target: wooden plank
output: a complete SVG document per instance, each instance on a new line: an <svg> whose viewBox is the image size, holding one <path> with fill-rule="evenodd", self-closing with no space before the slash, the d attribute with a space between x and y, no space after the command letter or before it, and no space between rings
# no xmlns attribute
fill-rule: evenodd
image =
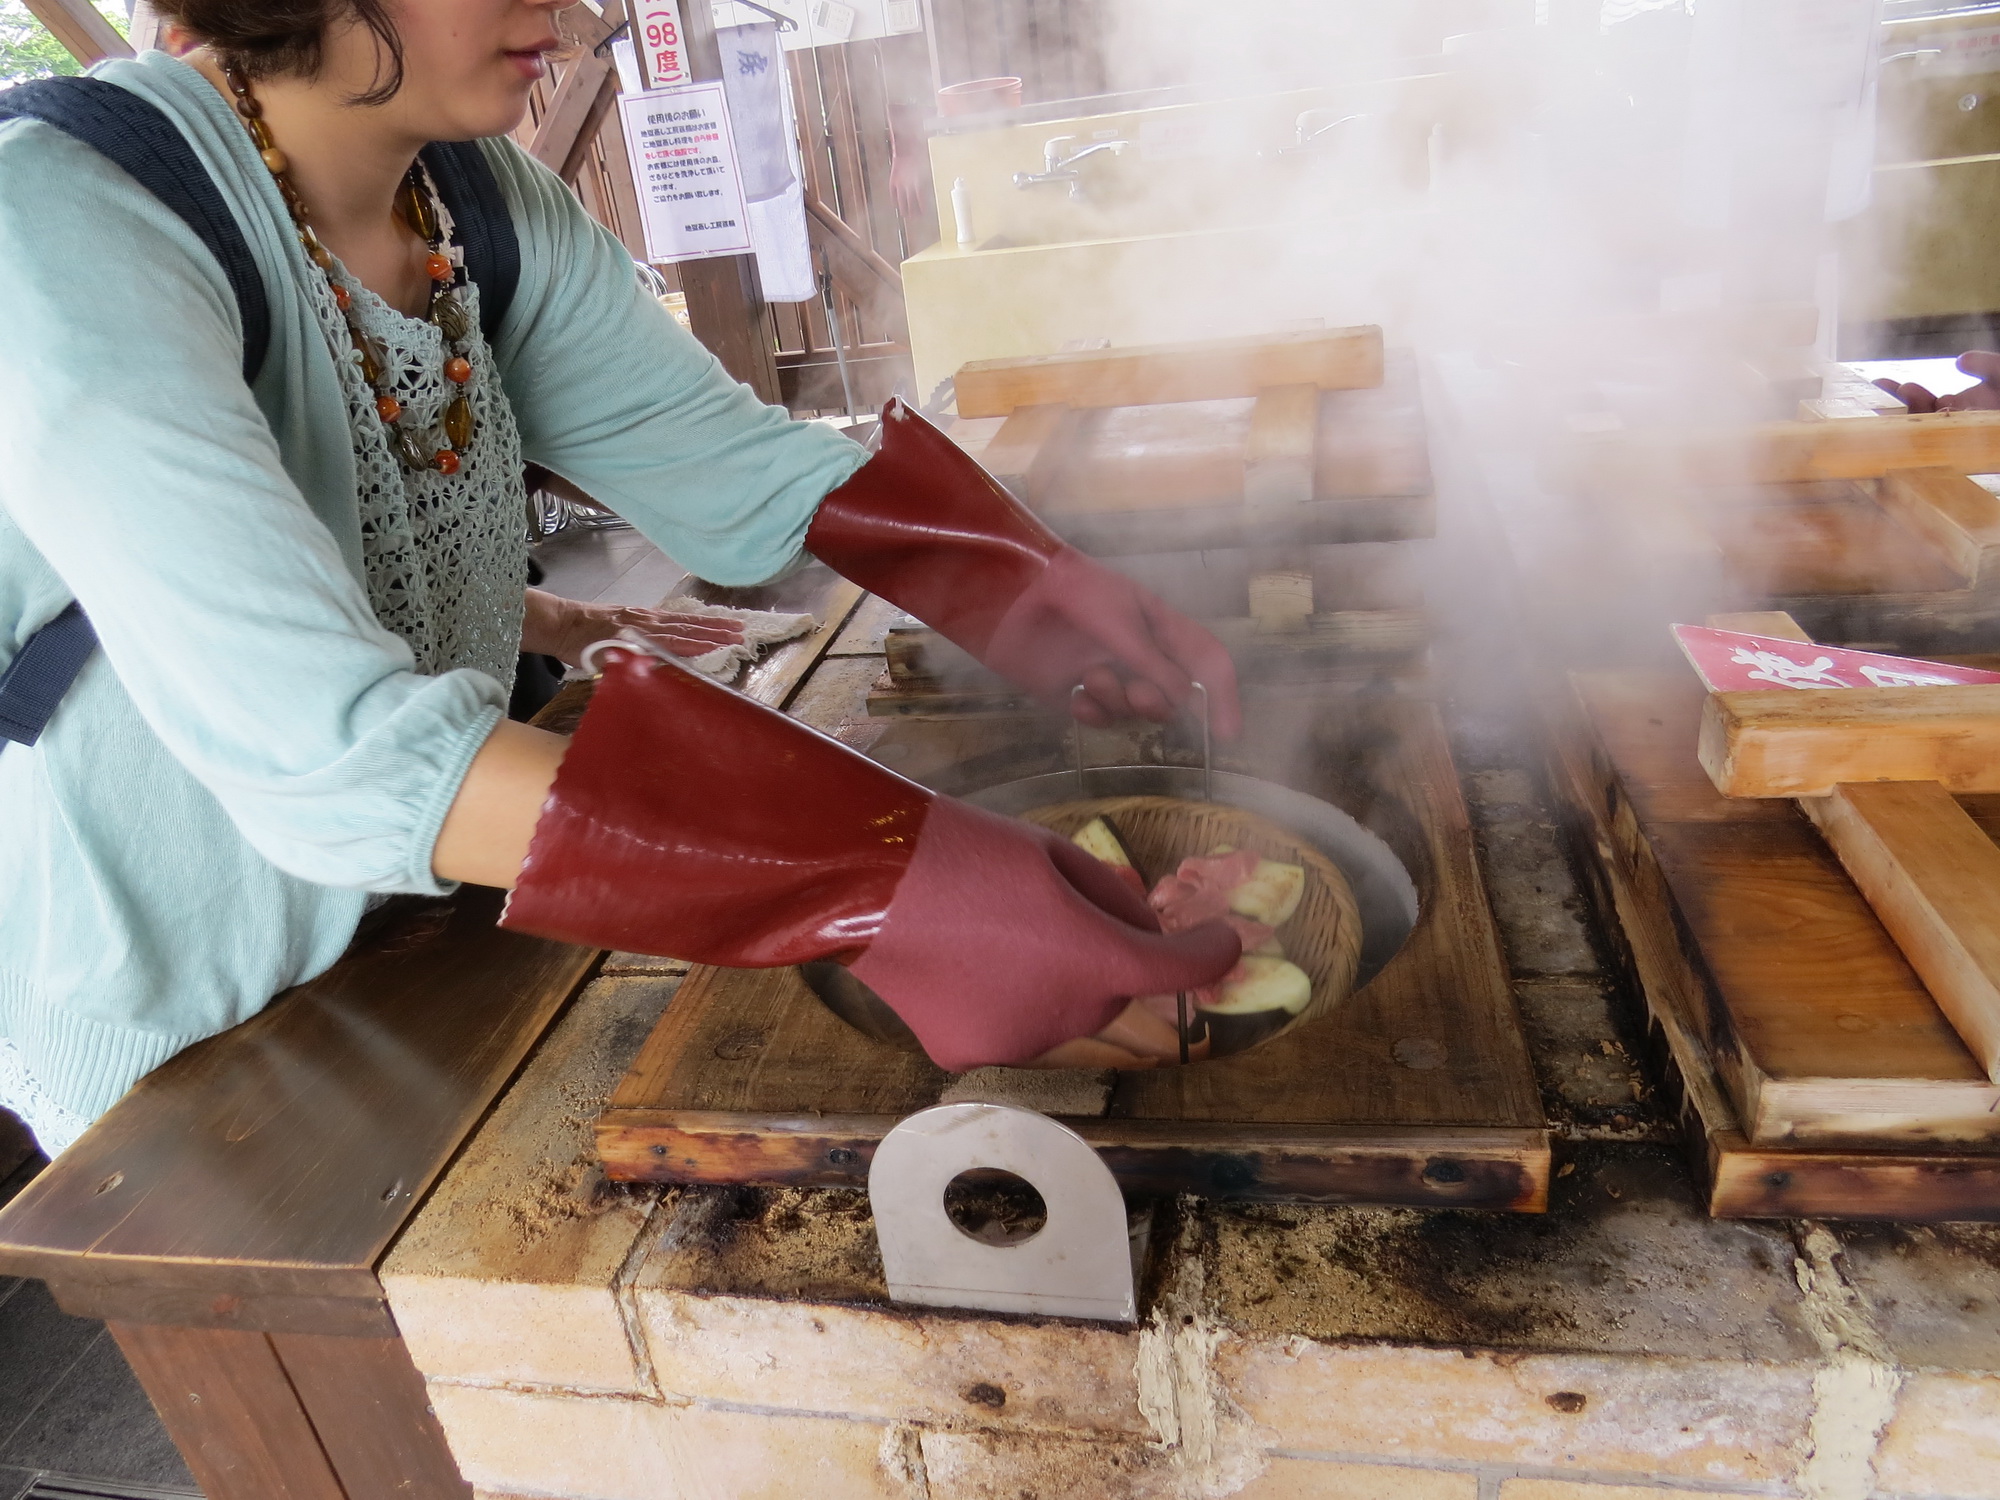
<svg viewBox="0 0 2000 1500"><path fill-rule="evenodd" d="M1877 781L1935 781L1954 792L2000 792L2000 683L1808 691L1790 689L1710 694L1703 710L1698 757L1720 791L1731 797L1818 797L1845 783Z"/></svg>
<svg viewBox="0 0 2000 1500"><path fill-rule="evenodd" d="M273 1295L288 1317L308 1298L345 1300L359 1313L381 1305L373 1267L429 1186L597 959L597 953L495 928L502 893L468 886L457 897L391 922L318 979L288 992L242 1025L188 1049L148 1075L0 1213L0 1267L61 1287L68 1311L97 1317L144 1317L163 1291L224 1298L238 1327L260 1328L258 1298Z"/></svg>
<svg viewBox="0 0 2000 1500"><path fill-rule="evenodd" d="M1823 486L1769 487L1759 490L1686 496L1683 508L1696 522L1712 548L1720 548L1719 569L1729 579L1729 592L1744 597L1784 600L1807 596L1940 595L1966 589L1966 580L1949 565L1937 548L1880 507L1858 483L1842 481ZM1637 516L1652 522L1659 513L1649 504Z"/></svg>
<svg viewBox="0 0 2000 1500"><path fill-rule="evenodd" d="M1313 579L1310 570L1279 568L1251 573L1248 583L1249 613L1257 636L1310 634L1310 620L1314 613Z"/></svg>
<svg viewBox="0 0 2000 1500"><path fill-rule="evenodd" d="M267 1337L260 1332L188 1330L113 1322L109 1328L208 1500L355 1500L339 1482L298 1396Z"/></svg>
<svg viewBox="0 0 2000 1500"><path fill-rule="evenodd" d="M1796 483L1834 479L1872 479L1902 468L1944 467L1961 474L2000 472L2000 411L1894 415L1866 421L1775 422L1734 429L1639 434L1617 433L1573 441L1565 461L1569 477L1594 493L1611 494L1634 485L1643 493L1663 482L1696 487Z"/></svg>
<svg viewBox="0 0 2000 1500"><path fill-rule="evenodd" d="M1943 787L1932 782L1840 786L1824 798L1805 799L1801 804L1990 1079L2000 1084L2000 849Z"/></svg>
<svg viewBox="0 0 2000 1500"><path fill-rule="evenodd" d="M1811 644L1811 638L1788 612L1780 610L1715 613L1708 615L1704 623L1711 628Z"/></svg>
<svg viewBox="0 0 2000 1500"><path fill-rule="evenodd" d="M134 55L133 47L88 0L27 0L28 9L82 66L88 67L107 58L130 57Z"/></svg>
<svg viewBox="0 0 2000 1500"><path fill-rule="evenodd" d="M1021 407L1011 412L981 455L982 466L1019 498L1038 509L1045 504L1063 465L1071 458L1081 432L1077 413L1067 404L1053 403Z"/></svg>
<svg viewBox="0 0 2000 1500"><path fill-rule="evenodd" d="M635 180L620 117L615 109L608 109L598 131L598 139L605 158L605 173L609 182L619 236L635 261L646 261L647 254L644 236L643 213L638 200Z"/></svg>
<svg viewBox="0 0 2000 1500"><path fill-rule="evenodd" d="M1634 883L1645 871L1629 855L1633 805L1605 783L1596 731L1610 721L1591 712L1590 699L1616 701L1627 695L1607 691L1620 680L1646 674L1577 674L1573 698L1548 704L1556 785L1580 819L1585 842L1596 858L1585 860L1586 888L1600 902L1612 933L1623 940L1643 995L1707 1209L1714 1217L1817 1217L1946 1221L2000 1219L2000 1155L1885 1148L1847 1149L1780 1142L1759 1146L1746 1139L1718 1076L1713 1055L1696 1030L1707 980L1698 972L1662 900L1644 896ZM1785 803L1743 805L1791 810Z"/></svg>
<svg viewBox="0 0 2000 1500"><path fill-rule="evenodd" d="M544 113L538 121L528 148L530 155L565 178L573 175L573 159L580 146L587 145L604 116L606 92L615 97L617 87L614 66L608 55L599 56L594 49L614 28L616 19L609 24L584 6L565 13L562 24L574 40L575 50ZM622 0L613 1L622 11Z"/></svg>
<svg viewBox="0 0 2000 1500"><path fill-rule="evenodd" d="M1884 475L1876 495L1882 508L1937 549L1958 576L1970 585L1987 578L2000 554L2000 497L1965 475L1949 468L1895 469Z"/></svg>
<svg viewBox="0 0 2000 1500"><path fill-rule="evenodd" d="M1332 1013L1229 1060L1121 1076L1103 1129L1090 1137L1130 1182L1155 1190L1234 1190L1345 1201L1454 1202L1532 1209L1542 1204L1548 1137L1440 721L1430 704L1320 699L1274 700L1239 750L1247 766L1337 800L1396 847L1419 881L1424 913L1415 935L1367 988ZM601 1148L613 1173L671 1174L674 1179L854 1181L873 1139L895 1119L936 1102L948 1078L919 1054L865 1038L819 1004L794 971L694 971L614 1094L601 1123ZM1436 1066L1404 1066L1395 1049L1415 1039ZM1478 1161L1455 1154L1468 1139L1484 1143ZM970 740L957 753L980 755Z"/></svg>
<svg viewBox="0 0 2000 1500"><path fill-rule="evenodd" d="M298 1334L272 1334L269 1341L312 1426L323 1454L350 1500L392 1496L423 1500L471 1500L472 1487L461 1477L442 1428L430 1406L426 1386L401 1338L353 1338Z"/></svg>
<svg viewBox="0 0 2000 1500"><path fill-rule="evenodd" d="M1010 359L976 361L961 367L954 377L958 412L963 417L1002 416L1022 406L1061 402L1080 408L1122 406L1252 397L1267 387L1307 384L1327 391L1381 385L1384 376L1381 330L1373 325L1344 329Z"/></svg>
<svg viewBox="0 0 2000 1500"><path fill-rule="evenodd" d="M1268 389L1258 392L1243 453L1243 496L1249 505L1297 505L1314 499L1320 419L1320 391L1315 385L1302 384Z"/></svg>
<svg viewBox="0 0 2000 1500"><path fill-rule="evenodd" d="M866 699L866 712L873 718L951 719L969 717L1041 718L1046 712L1025 694L999 681L942 682L934 679L897 680L885 671L872 687Z"/></svg>
<svg viewBox="0 0 2000 1500"><path fill-rule="evenodd" d="M1645 935L1659 958L1648 987L1658 986L1727 1093L1734 1118L1751 1141L1871 1143L1879 1149L1903 1142L1990 1142L2000 1135L2000 1096L1830 851L1791 802L1730 802L1694 771L1688 749L1700 699L1686 692L1688 674L1575 673L1573 747L1565 752L1570 797L1597 831L1598 847L1628 893L1617 914L1636 951ZM1654 785L1656 769L1679 763L1680 784ZM1661 966L1685 968L1686 981L1660 978Z"/></svg>
<svg viewBox="0 0 2000 1500"><path fill-rule="evenodd" d="M1838 786L1827 796L1800 799L1799 808L1812 820L1990 1079L2000 1084L2000 934L1991 923L2000 894L2000 847L1950 794L1934 781ZM1810 639L1787 613L1710 617L1709 624L1721 629L1743 629L1804 642Z"/></svg>
<svg viewBox="0 0 2000 1500"><path fill-rule="evenodd" d="M1717 1132L1712 1142L1709 1196L1710 1213L1716 1217L1796 1219L1819 1218L1951 1223L2000 1221L2000 1157L1891 1152L1764 1151L1729 1132Z"/></svg>
<svg viewBox="0 0 2000 1500"><path fill-rule="evenodd" d="M1242 1201L1360 1202L1541 1212L1547 1207L1547 1139L1543 1131L1356 1127L1247 1127L1215 1132L1162 1122L1074 1118L1065 1121L1094 1146L1128 1193L1200 1192L1203 1196ZM805 1115L749 1119L738 1113L611 1109L598 1122L598 1146L609 1176L617 1180L685 1183L865 1187L875 1148L900 1115Z"/></svg>

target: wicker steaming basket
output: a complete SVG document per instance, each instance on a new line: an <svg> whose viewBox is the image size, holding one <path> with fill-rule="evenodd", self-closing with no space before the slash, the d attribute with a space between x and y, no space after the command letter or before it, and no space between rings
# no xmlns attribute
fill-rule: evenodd
<svg viewBox="0 0 2000 1500"><path fill-rule="evenodd" d="M1159 796L1120 796L1051 804L1020 815L1067 838L1094 817L1104 816L1117 834L1149 888L1188 856L1209 854L1219 843L1250 850L1261 856L1302 866L1306 870L1305 889L1297 911L1276 931L1286 957L1303 969L1312 981L1312 1000L1299 1019L1322 1015L1346 999L1353 989L1362 943L1362 924L1350 886L1342 871L1317 850L1265 817L1228 805Z"/></svg>

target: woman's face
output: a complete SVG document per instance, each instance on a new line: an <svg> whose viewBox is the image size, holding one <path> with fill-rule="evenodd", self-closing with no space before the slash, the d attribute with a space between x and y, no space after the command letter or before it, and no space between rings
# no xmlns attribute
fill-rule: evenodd
<svg viewBox="0 0 2000 1500"><path fill-rule="evenodd" d="M560 44L555 19L573 0L389 0L386 10L401 39L405 58L402 89L380 110L415 140L463 140L509 133L522 121L530 88L546 72L546 54ZM354 95L380 82L388 62L374 34L357 21L338 26L325 39L322 79Z"/></svg>

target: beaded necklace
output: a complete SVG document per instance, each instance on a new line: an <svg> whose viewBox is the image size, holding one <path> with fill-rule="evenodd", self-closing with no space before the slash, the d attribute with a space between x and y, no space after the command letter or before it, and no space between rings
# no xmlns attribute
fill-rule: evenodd
<svg viewBox="0 0 2000 1500"><path fill-rule="evenodd" d="M441 425L444 446L437 446L438 431L417 432L393 392L386 351L361 328L349 291L332 276L333 258L312 229L307 208L288 176L288 159L275 143L247 77L235 64L223 63L223 73L234 97L235 107L283 197L306 255L326 278L360 360L362 375L376 394L375 409L388 432L391 448L406 470L456 474L477 427L468 391L473 372L468 352L473 326L460 295L462 273L445 252L439 214L422 168L413 162L395 196L395 212L427 245L428 300L423 319L439 329L448 348L442 374L460 389L444 410Z"/></svg>

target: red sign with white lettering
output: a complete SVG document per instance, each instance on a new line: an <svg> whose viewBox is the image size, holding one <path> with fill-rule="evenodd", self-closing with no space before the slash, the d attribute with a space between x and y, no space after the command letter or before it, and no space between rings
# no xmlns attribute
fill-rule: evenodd
<svg viewBox="0 0 2000 1500"><path fill-rule="evenodd" d="M1828 689L2000 683L2000 673L1927 661L1858 651L1704 627L1675 624L1672 629L1677 642L1710 691L1723 692L1787 689Z"/></svg>

